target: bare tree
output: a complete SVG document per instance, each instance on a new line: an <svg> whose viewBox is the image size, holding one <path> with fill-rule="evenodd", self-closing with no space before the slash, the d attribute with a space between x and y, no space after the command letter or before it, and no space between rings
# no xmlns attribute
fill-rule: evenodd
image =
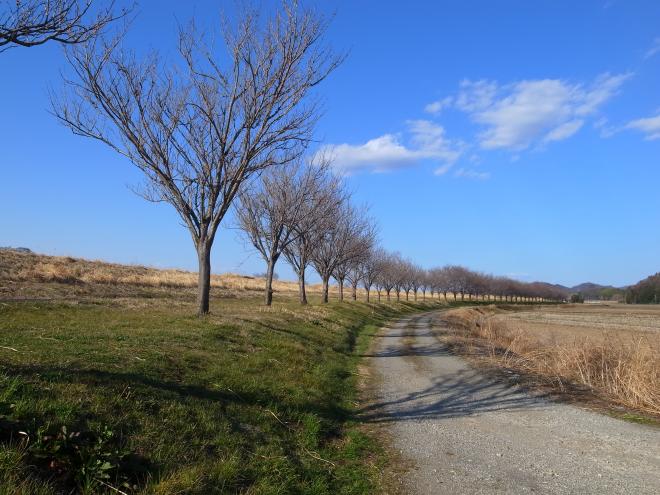
<svg viewBox="0 0 660 495"><path fill-rule="evenodd" d="M345 244L342 259L336 265L333 275L338 282L339 290L339 300L343 302L343 288L345 280L349 282L352 288L352 299L356 301L357 295L357 287L361 278L362 264L368 257L373 247L375 236L373 225L368 220L361 225L355 226L361 230L356 230L351 240Z"/></svg>
<svg viewBox="0 0 660 495"><path fill-rule="evenodd" d="M0 0L0 52L16 46L31 47L43 44L50 41L68 44L84 43L97 36L111 22L125 15L127 10L123 10L118 14L113 14L115 1L109 1L100 9L93 8L100 2L92 0Z"/></svg>
<svg viewBox="0 0 660 495"><path fill-rule="evenodd" d="M328 170L324 164L313 164L305 167L299 160L280 167L272 168L263 175L259 181L239 193L235 209L238 223L246 237L267 263L265 291L265 305L272 305L272 284L275 265L285 249L304 233L301 227L305 216L323 207L333 194L325 187Z"/></svg>
<svg viewBox="0 0 660 495"><path fill-rule="evenodd" d="M209 313L210 256L217 229L245 181L269 167L287 164L299 158L310 140L319 112L318 104L309 98L310 90L326 77L342 60L320 44L328 23L312 11L304 11L285 3L283 9L265 23L261 23L253 12L245 11L235 27L223 30L225 54L219 53L191 28L180 32L179 51L184 62L184 69L176 71L165 66L154 53L140 61L136 55L120 49L120 38L109 42L98 39L68 50L67 55L76 77L68 82L69 91L53 104L57 117L76 134L99 140L126 157L146 175L147 183L142 195L148 200L168 202L174 207L190 232L197 251L199 264L199 314Z"/></svg>
<svg viewBox="0 0 660 495"><path fill-rule="evenodd" d="M307 304L306 285L305 274L315 248L319 245L326 233L333 228L336 217L336 213L347 197L344 187L338 176L328 173L315 178L320 181L312 186L316 194L311 196L309 201L303 203L299 217L294 226L295 232L294 239L284 247L283 254L298 276L299 290L299 299L301 304ZM323 166L327 168L328 162L324 162Z"/></svg>
<svg viewBox="0 0 660 495"><path fill-rule="evenodd" d="M381 287L378 281L382 264L383 255L382 251L372 249L367 258L361 265L361 280L366 293L366 301L370 303L370 295L371 289L375 284L378 294L378 299L380 302L380 297Z"/></svg>
<svg viewBox="0 0 660 495"><path fill-rule="evenodd" d="M357 289L363 275L363 267L365 260L356 260L350 264L348 271L345 278L351 287L351 299L356 302L357 298Z"/></svg>
<svg viewBox="0 0 660 495"><path fill-rule="evenodd" d="M386 298L388 302L391 300L391 292L397 284L400 276L398 268L399 258L398 254L388 253L384 252L379 263L380 265L379 273L377 278L378 284L386 294Z"/></svg>
<svg viewBox="0 0 660 495"><path fill-rule="evenodd" d="M323 287L322 302L328 303L329 279L334 276L339 281L341 300L345 271L352 261L360 257L373 246L375 235L374 228L370 220L346 201L336 209L334 221L332 226L321 236L313 251L311 259L314 266L322 280Z"/></svg>

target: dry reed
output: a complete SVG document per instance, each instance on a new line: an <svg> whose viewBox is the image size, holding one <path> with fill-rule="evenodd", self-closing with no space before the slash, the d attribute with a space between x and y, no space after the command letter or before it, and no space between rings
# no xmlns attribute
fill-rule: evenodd
<svg viewBox="0 0 660 495"><path fill-rule="evenodd" d="M564 391L573 388L587 388L596 395L611 402L660 417L660 355L656 335L620 336L608 331L602 339L576 338L571 342L543 342L531 333L519 328L513 328L501 321L493 321L491 313L463 309L448 312L447 320L456 328L460 328L460 336L479 343L487 349L487 358L499 366L538 377Z"/></svg>

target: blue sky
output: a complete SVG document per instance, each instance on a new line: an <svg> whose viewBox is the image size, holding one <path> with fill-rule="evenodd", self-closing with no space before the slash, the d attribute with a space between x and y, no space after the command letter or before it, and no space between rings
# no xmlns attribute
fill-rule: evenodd
<svg viewBox="0 0 660 495"><path fill-rule="evenodd" d="M488 272L570 285L586 281L620 285L632 283L660 269L660 2L648 0L549 1L414 1L328 1L316 3L335 16L327 39L336 49L349 51L349 58L320 89L326 111L318 127L319 145L332 152L358 203L367 202L379 224L382 244L428 266L457 263ZM48 88L60 86L59 72L66 68L59 46L46 46L0 53L0 143L0 245L26 246L39 252L195 270L196 259L190 238L170 206L145 203L126 187L141 182L135 167L100 144L73 135L48 114ZM208 25L223 6L230 10L235 2L142 0L127 43L140 48L172 49L177 22L185 22L194 14ZM232 229L222 229L214 247L213 270L249 273L263 271L263 264ZM284 278L292 275L284 263L276 269Z"/></svg>

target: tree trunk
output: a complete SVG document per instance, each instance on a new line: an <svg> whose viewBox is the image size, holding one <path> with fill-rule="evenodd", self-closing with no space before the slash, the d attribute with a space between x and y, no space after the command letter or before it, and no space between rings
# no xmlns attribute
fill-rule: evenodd
<svg viewBox="0 0 660 495"><path fill-rule="evenodd" d="M305 305L308 303L306 295L305 278L305 270L303 269L299 272L298 276L299 290L299 297L300 303L301 305Z"/></svg>
<svg viewBox="0 0 660 495"><path fill-rule="evenodd" d="M369 303L370 301L370 289L365 289L366 291L366 302Z"/></svg>
<svg viewBox="0 0 660 495"><path fill-rule="evenodd" d="M209 313L210 285L210 278L211 272L210 259L211 247L204 242L200 242L197 249L198 253L199 270L198 271L198 314L201 316Z"/></svg>
<svg viewBox="0 0 660 495"><path fill-rule="evenodd" d="M352 290L352 300L355 301L357 300L357 285L353 285Z"/></svg>
<svg viewBox="0 0 660 495"><path fill-rule="evenodd" d="M328 303L329 297L328 299L329 285L329 277L323 277L322 284L322 302L324 303Z"/></svg>
<svg viewBox="0 0 660 495"><path fill-rule="evenodd" d="M342 278L338 279L339 285L339 301L342 302L343 302L344 298L344 290L343 292L344 286L344 280L345 279Z"/></svg>
<svg viewBox="0 0 660 495"><path fill-rule="evenodd" d="M272 298L273 292L272 287L272 283L274 271L274 268L276 260L275 258L271 258L268 263L266 277L265 298L264 302L266 306L270 306L272 303Z"/></svg>
<svg viewBox="0 0 660 495"><path fill-rule="evenodd" d="M387 296L387 300L389 303L390 299L390 291L388 291L390 290L386 291Z"/></svg>

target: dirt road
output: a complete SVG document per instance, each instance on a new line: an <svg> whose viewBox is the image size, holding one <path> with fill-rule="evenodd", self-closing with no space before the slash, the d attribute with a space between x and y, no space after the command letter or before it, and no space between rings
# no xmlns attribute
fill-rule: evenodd
<svg viewBox="0 0 660 495"><path fill-rule="evenodd" d="M568 405L556 403L532 396L477 371L460 358L452 355L434 336L444 328L434 318L438 313L430 313L403 320L381 331L370 358L370 363L376 375L375 400L361 412L363 420L384 425L395 449L414 466L402 479L404 493L417 495L438 494L535 493L569 494L660 494L660 430L653 427L633 424Z"/></svg>

